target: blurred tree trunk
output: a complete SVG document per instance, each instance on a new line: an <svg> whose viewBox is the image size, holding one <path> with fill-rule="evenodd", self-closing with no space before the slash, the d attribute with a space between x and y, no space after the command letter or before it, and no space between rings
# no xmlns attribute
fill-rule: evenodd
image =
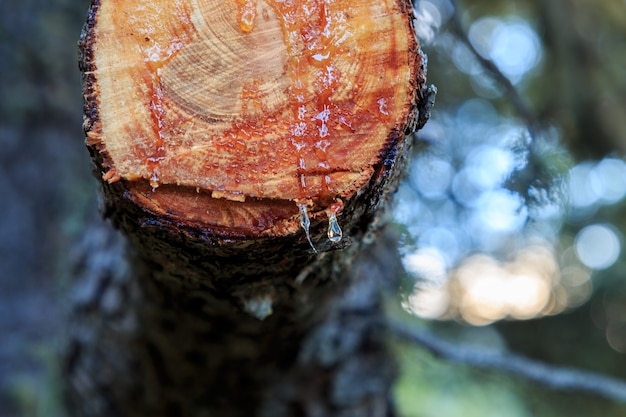
<svg viewBox="0 0 626 417"><path fill-rule="evenodd" d="M622 60L612 55L623 46L626 21L623 2L611 0L596 2L589 2L582 0L559 0L550 2L538 1L536 5L539 23L544 34L545 48L544 58L546 69L540 83L537 107L541 109L541 119L553 121L564 131L563 138L578 159L601 158L616 151L626 152L626 121L622 116L626 110L626 82L623 76ZM546 97L544 91L554 92Z"/></svg>
<svg viewBox="0 0 626 417"><path fill-rule="evenodd" d="M386 348L384 314L381 305L382 291L392 287L400 269L393 233L384 232L375 245L358 252L351 266L334 262L319 270L310 272L304 281L293 280L275 288L272 295L257 290L264 285L251 283L249 293L220 297L206 288L183 288L171 282L143 260L136 257L126 261L129 250L127 242L104 223L90 231L86 236L78 266L79 282L74 292L70 332L71 340L67 350L65 373L69 383L67 400L72 415L85 416L382 416L392 415L387 401L394 377L394 364Z"/></svg>

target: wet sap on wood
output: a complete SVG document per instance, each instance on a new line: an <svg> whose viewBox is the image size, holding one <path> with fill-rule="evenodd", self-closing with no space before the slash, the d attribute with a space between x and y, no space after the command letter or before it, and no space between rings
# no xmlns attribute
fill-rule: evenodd
<svg viewBox="0 0 626 417"><path fill-rule="evenodd" d="M127 67L110 55L98 57L99 68L112 76L103 78L108 96L102 100L105 130L105 180L146 181L153 192L144 196L164 202L175 188L195 190L217 201L206 213L216 213L221 200L226 210L245 210L248 204L268 205L268 217L296 227L298 219L302 229L325 214L328 220L327 237L333 243L341 241L340 208L330 209L340 198L348 202L368 182L394 128L403 124L409 72L406 65L407 46L391 15L399 3L383 1L379 4L341 0L280 1L276 0L229 0L228 6L209 0L174 0L158 8L135 2L130 14L107 12L116 27L128 27L125 37L109 42L109 50L116 49L115 44L129 40ZM282 217L287 202L294 206L293 215ZM245 220L263 234L260 224L276 224ZM126 106L134 100L138 108ZM397 50L398 39L405 43ZM280 203L279 210L269 207Z"/></svg>
<svg viewBox="0 0 626 417"><path fill-rule="evenodd" d="M288 137L293 147L297 166L299 193L296 201L300 214L300 224L311 247L316 252L310 237L310 220L308 214L308 204L312 197L328 198L330 193L331 177L323 172L330 169L327 153L332 151L333 130L340 128L345 129L347 115L342 113L339 107L332 102L331 95L336 92L341 74L333 62L334 55L341 51L343 41L350 35L345 26L346 15L343 10L330 12L325 1L314 1L305 3L268 0L268 4L273 8L279 18L288 55L288 71L290 80L289 95L292 108ZM342 240L342 232L337 220L337 214L341 208L328 211L329 215L328 237L331 242L336 243ZM323 173L321 196L311 195L307 185L307 172ZM248 32L253 29L246 24L243 13L239 24L244 32ZM306 156L313 152L317 160L310 167ZM316 68L312 73L311 67ZM344 126L339 125L342 120Z"/></svg>

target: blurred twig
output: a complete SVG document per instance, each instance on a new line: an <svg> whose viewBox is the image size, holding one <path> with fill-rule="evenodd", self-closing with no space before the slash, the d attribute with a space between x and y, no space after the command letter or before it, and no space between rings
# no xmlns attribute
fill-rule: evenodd
<svg viewBox="0 0 626 417"><path fill-rule="evenodd" d="M535 116L511 81L507 78L493 61L482 56L470 41L467 32L463 26L459 14L460 6L458 0L450 0L454 8L450 23L452 32L468 49L473 54L484 69L491 74L495 81L503 87L512 104L523 119L528 129L532 141L531 146L536 142L535 140L537 136L539 126Z"/></svg>
<svg viewBox="0 0 626 417"><path fill-rule="evenodd" d="M431 332L421 329L411 328L395 323L390 323L390 327L394 334L403 339L421 346L436 356L452 362L460 363L482 368L488 368L512 373L555 389L579 391L597 395L617 402L626 403L626 381L579 369L554 366L513 354L486 350L464 346L444 339Z"/></svg>
<svg viewBox="0 0 626 417"><path fill-rule="evenodd" d="M545 149L541 150L540 137L541 133L540 126L540 121L518 90L493 61L481 55L469 39L468 34L461 21L460 14L461 7L460 0L450 0L454 10L450 19L449 27L454 36L465 45L485 71L490 74L494 81L502 87L511 104L526 126L530 140L528 145L529 157L528 163L507 181L506 187L517 192L528 202L542 203L546 201L537 200L537 194L531 194L531 188L546 190L548 196L560 198L561 189L560 174L554 171L554 166L550 165L551 161L544 160Z"/></svg>

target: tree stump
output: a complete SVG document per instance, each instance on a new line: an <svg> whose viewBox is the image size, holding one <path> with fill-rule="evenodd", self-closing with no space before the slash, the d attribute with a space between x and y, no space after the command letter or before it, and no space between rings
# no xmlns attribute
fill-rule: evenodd
<svg viewBox="0 0 626 417"><path fill-rule="evenodd" d="M404 0L361 1L197 0L123 1L93 0L80 41L80 65L84 80L86 141L103 189L104 213L127 237L128 244L105 229L94 231L78 265L79 280L71 318L71 336L65 369L70 410L80 416L306 416L385 416L394 367L386 352L379 289L394 276L398 265L383 245L368 246L380 232L385 207L403 171L413 132L426 122L434 91L425 87L425 61L413 32L411 3Z"/></svg>

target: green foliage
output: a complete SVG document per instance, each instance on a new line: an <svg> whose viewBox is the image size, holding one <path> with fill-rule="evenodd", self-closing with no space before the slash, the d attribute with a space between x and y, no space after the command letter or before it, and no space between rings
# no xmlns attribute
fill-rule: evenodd
<svg viewBox="0 0 626 417"><path fill-rule="evenodd" d="M617 404L584 394L551 390L539 384L531 384L526 380L493 371L485 371L463 365L454 364L435 358L430 354L414 346L396 345L395 350L400 362L401 376L397 384L394 394L400 417L557 417L561 416L594 417L600 415L607 417L622 417L626 411L626 405Z"/></svg>
<svg viewBox="0 0 626 417"><path fill-rule="evenodd" d="M537 417L524 403L513 380L501 375L480 371L460 365L453 365L446 362L433 359L430 354L410 346L397 346L396 351L402 373L396 387L395 394L400 417Z"/></svg>

